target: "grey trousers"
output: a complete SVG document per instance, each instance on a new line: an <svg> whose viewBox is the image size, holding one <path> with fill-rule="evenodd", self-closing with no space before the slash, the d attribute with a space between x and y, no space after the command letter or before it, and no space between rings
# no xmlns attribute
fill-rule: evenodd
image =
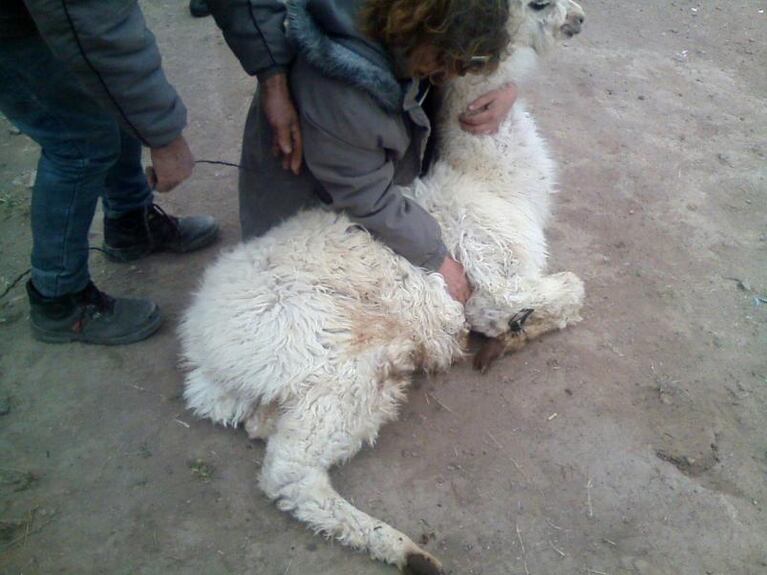
<svg viewBox="0 0 767 575"><path fill-rule="evenodd" d="M302 210L322 205L321 197L325 192L304 164L298 176L282 168L281 158L274 156L272 152L273 132L262 110L259 89L254 97L250 107L243 137L241 168L239 176L239 208L242 237L243 241L265 234L268 230Z"/></svg>

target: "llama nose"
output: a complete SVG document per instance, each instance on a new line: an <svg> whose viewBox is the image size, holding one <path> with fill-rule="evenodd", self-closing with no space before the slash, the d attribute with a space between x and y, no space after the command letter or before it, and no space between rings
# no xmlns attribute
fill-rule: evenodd
<svg viewBox="0 0 767 575"><path fill-rule="evenodd" d="M569 14L566 18L566 23L563 25L562 30L569 38L575 35L580 33L582 25L585 20L585 16L581 13L576 13L574 12Z"/></svg>

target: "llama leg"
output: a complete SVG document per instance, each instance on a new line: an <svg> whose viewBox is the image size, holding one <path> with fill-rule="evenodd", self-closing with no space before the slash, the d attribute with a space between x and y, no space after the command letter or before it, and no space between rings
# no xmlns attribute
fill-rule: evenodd
<svg viewBox="0 0 767 575"><path fill-rule="evenodd" d="M236 427L245 417L250 409L250 405L237 395L227 389L219 383L209 378L202 369L196 368L189 372L186 377L185 387L183 395L187 405L197 416L210 419L215 423Z"/></svg>
<svg viewBox="0 0 767 575"><path fill-rule="evenodd" d="M273 403L265 405L259 405L249 417L245 420L245 429L250 439L267 439L270 434L274 432L279 414L279 407L277 403Z"/></svg>
<svg viewBox="0 0 767 575"><path fill-rule="evenodd" d="M513 314L509 330L497 337L488 338L474 357L474 367L484 373L494 361L503 355L519 351L530 341L552 331L563 329L567 326L581 320L579 313L583 303L584 291L583 283L576 275L569 272L564 272L524 282L520 291L525 294L525 298L519 298L521 310ZM519 326L515 319L524 317L523 325Z"/></svg>
<svg viewBox="0 0 767 575"><path fill-rule="evenodd" d="M570 272L563 272L539 278L524 285L525 292L530 294L526 307L534 310L524 323L523 339L528 340L534 339L548 332L562 329L581 320L580 313L584 296L584 286L582 280Z"/></svg>
<svg viewBox="0 0 767 575"><path fill-rule="evenodd" d="M473 364L474 368L484 373L494 361L505 355L520 351L531 341L560 328L558 323L546 321L532 323L520 331L512 331L495 338L488 338L484 341L475 355Z"/></svg>
<svg viewBox="0 0 767 575"><path fill-rule="evenodd" d="M387 385L401 386L402 382L383 381L364 389L336 388L337 394L327 389L312 394L280 416L274 433L269 437L260 482L262 488L281 510L289 511L298 519L308 524L314 531L337 539L344 545L369 552L373 558L393 564L413 575L439 575L442 571L439 562L421 549L405 535L383 522L360 511L339 495L332 486L327 471L332 465L347 460L357 452L364 442L373 440L380 425L390 414L382 404L380 395L385 394Z"/></svg>

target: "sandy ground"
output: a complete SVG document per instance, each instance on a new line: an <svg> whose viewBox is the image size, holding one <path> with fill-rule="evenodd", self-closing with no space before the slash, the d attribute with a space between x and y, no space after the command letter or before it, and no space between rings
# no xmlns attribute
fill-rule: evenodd
<svg viewBox="0 0 767 575"><path fill-rule="evenodd" d="M562 189L552 230L552 268L576 270L588 284L584 323L503 360L485 377L460 364L447 374L417 380L399 421L384 428L378 443L332 474L338 489L358 506L404 530L444 560L450 574L754 575L767 573L767 307L756 298L767 295L767 3L760 0L674 1L587 0L585 33L555 54L526 96L561 165ZM166 327L150 341L125 348L40 345L29 336L24 291L16 287L0 304L0 573L25 573L351 575L395 573L393 569L318 538L270 504L255 486L264 447L240 433L197 420L183 408L174 326L202 270L220 248L237 242L236 174L229 168L200 166L193 181L160 201L176 213L210 212L222 221L223 235L220 246L182 259L161 255L131 266L110 265L94 252L93 273L98 285L115 293L151 295L166 311ZM189 19L183 1L156 1L144 6L164 52L167 70L191 110L189 137L199 158L237 161L240 133L254 81L243 74L210 20ZM37 146L0 124L0 289L26 268L30 249L28 186L38 153ZM101 225L95 225L92 245L101 243Z"/></svg>

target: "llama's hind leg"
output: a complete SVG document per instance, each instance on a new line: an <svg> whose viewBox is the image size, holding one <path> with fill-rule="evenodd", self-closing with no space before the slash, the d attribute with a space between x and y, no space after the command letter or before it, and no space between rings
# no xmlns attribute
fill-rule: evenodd
<svg viewBox="0 0 767 575"><path fill-rule="evenodd" d="M385 381L363 389L312 390L313 397L308 397L281 414L274 432L268 439L260 484L268 496L276 501L279 509L290 512L298 519L306 523L316 532L338 539L341 543L357 549L368 551L373 558L393 564L414 575L439 575L442 571L438 561L422 550L405 535L383 522L360 511L339 495L332 486L327 471L331 466L349 459L359 450L364 441L372 441L381 425L396 409L397 396L383 405L381 399L388 385L402 386L403 382Z"/></svg>
<svg viewBox="0 0 767 575"><path fill-rule="evenodd" d="M245 421L245 429L250 439L267 439L269 435L275 431L279 413L279 405L275 402L265 405L260 405L249 415Z"/></svg>
<svg viewBox="0 0 767 575"><path fill-rule="evenodd" d="M251 409L249 403L233 392L227 389L220 383L212 379L201 368L196 368L187 373L183 395L188 408L201 417L210 419L214 422L228 426L237 426L245 417Z"/></svg>

